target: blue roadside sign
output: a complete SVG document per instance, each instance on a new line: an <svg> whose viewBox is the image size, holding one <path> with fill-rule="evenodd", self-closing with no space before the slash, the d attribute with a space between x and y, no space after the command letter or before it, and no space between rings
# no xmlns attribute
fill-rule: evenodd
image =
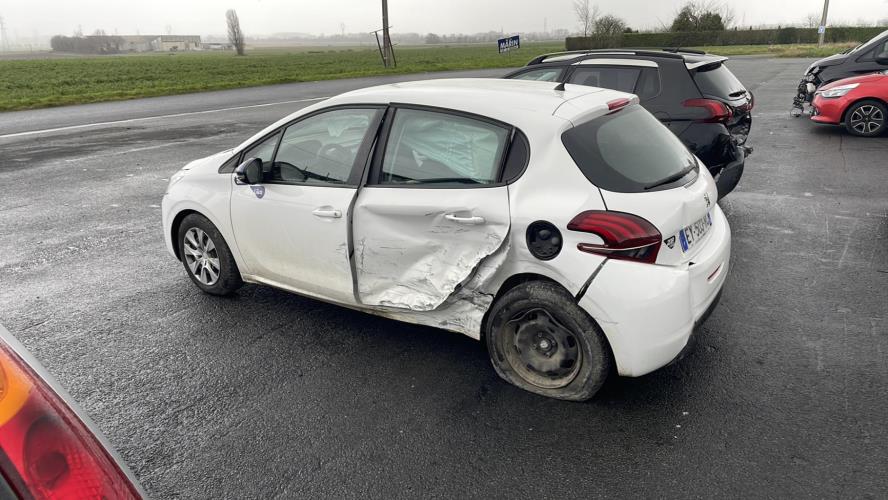
<svg viewBox="0 0 888 500"><path fill-rule="evenodd" d="M499 53L509 52L511 50L520 48L520 42L519 35L503 38L498 40Z"/></svg>

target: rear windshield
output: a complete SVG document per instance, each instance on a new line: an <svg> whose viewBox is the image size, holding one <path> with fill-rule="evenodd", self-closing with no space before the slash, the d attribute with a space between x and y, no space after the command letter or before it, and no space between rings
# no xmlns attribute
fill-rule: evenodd
<svg viewBox="0 0 888 500"><path fill-rule="evenodd" d="M595 185L605 190L617 192L641 192L651 189L671 187L683 178L682 173L696 172L696 160L681 141L644 108L636 105L576 126L562 134L562 141L574 161L586 177ZM670 182L658 185L671 178Z"/></svg>
<svg viewBox="0 0 888 500"><path fill-rule="evenodd" d="M741 96L745 89L743 85L726 66L722 64L700 67L696 72L694 79L700 91L704 95L727 99L734 99Z"/></svg>

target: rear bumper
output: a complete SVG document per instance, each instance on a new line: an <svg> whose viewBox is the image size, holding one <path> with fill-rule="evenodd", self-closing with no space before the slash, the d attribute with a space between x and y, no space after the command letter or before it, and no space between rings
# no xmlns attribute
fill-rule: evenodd
<svg viewBox="0 0 888 500"><path fill-rule="evenodd" d="M728 222L718 207L713 210L713 232L703 249L694 256L693 264L680 267L652 265L616 260L608 260L578 303L598 322L606 336L613 352L619 375L635 377L644 375L668 364L683 352L696 326L703 322L715 306L728 273L731 241Z"/></svg>
<svg viewBox="0 0 888 500"><path fill-rule="evenodd" d="M719 171L715 180L716 185L718 192L718 198L721 199L731 192L738 184L744 170L745 160L748 154L752 151L744 146L736 146L736 157L737 159L723 166Z"/></svg>

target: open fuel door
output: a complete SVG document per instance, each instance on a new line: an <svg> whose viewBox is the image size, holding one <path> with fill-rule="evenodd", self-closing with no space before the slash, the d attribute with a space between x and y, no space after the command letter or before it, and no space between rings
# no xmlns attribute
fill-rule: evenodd
<svg viewBox="0 0 888 500"><path fill-rule="evenodd" d="M429 311L438 307L471 276L481 261L501 247L507 238L510 226L508 187L500 183L503 161L512 133L509 127L482 119L444 112L420 109L398 108L388 122L383 138L386 147L379 149L367 187L361 190L353 208L352 223L353 263L359 301L365 305L390 307L418 311Z"/></svg>

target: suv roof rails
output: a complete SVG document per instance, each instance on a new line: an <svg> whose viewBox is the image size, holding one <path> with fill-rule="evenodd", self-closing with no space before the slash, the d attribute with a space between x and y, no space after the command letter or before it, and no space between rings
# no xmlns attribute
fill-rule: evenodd
<svg viewBox="0 0 888 500"><path fill-rule="evenodd" d="M681 55L675 52L680 49L661 49L621 47L619 48L579 50L577 51L567 51L544 54L537 57L528 62L527 66L544 63L547 59L557 57L562 57L574 55L576 59L588 56L609 54L616 55L630 55L656 57L660 57L674 59L684 59ZM694 53L703 55L705 52L685 50L681 49L682 52Z"/></svg>

